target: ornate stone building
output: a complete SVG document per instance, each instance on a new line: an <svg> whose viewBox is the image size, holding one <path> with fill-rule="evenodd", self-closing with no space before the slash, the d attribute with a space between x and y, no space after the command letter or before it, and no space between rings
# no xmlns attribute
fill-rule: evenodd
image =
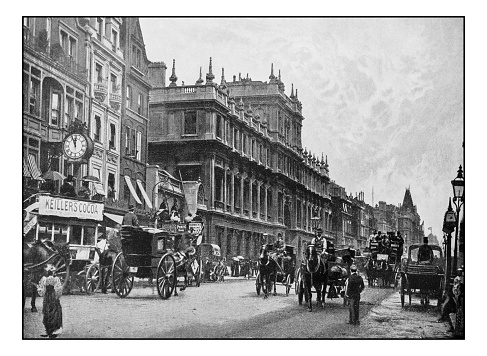
<svg viewBox="0 0 487 356"><path fill-rule="evenodd" d="M424 235L424 228L419 215L417 211L416 205L413 204L411 193L409 188L407 188L404 197L402 205L400 205L398 209L397 222L397 230L400 231L405 241L405 245L406 247L412 244L422 244Z"/></svg>
<svg viewBox="0 0 487 356"><path fill-rule="evenodd" d="M194 85L178 85L174 60L168 87L161 86L152 88L150 103L149 162L182 181L201 181L205 193L197 212L205 219L205 241L221 245L223 254L229 257L236 255L255 257L262 241L273 242L278 233L282 233L287 243L301 248L303 241L312 239L314 227L322 226L331 238L331 200L328 193L329 175L328 166L323 158L320 160L301 147L302 106L292 88L290 96L286 95L282 81L271 72L268 82L254 81L248 78L226 82L223 69L220 84L215 83L211 60L205 82L200 67L200 76ZM151 78L160 77L155 69L151 74Z"/></svg>

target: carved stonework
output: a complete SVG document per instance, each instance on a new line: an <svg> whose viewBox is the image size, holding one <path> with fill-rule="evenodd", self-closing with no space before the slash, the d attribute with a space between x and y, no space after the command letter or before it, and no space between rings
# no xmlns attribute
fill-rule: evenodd
<svg viewBox="0 0 487 356"><path fill-rule="evenodd" d="M93 157L94 156L101 159L103 156L103 150L99 149L100 148L95 148L93 153Z"/></svg>

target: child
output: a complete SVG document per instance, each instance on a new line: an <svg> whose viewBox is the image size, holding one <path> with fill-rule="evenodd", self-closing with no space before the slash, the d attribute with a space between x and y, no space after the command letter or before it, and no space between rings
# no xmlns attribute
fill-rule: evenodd
<svg viewBox="0 0 487 356"><path fill-rule="evenodd" d="M37 288L40 296L44 297L43 304L43 321L46 331L46 335L40 335L43 337L55 338L62 333L62 308L59 299L62 294L63 287L59 277L54 276L55 269L53 265L48 264L45 269L47 273L47 277L45 276L42 277Z"/></svg>

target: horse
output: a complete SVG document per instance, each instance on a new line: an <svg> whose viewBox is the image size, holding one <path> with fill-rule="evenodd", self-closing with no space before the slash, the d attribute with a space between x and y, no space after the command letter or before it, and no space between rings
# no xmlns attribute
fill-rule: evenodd
<svg viewBox="0 0 487 356"><path fill-rule="evenodd" d="M392 267L384 260L375 262L371 257L367 262L366 269L366 273L369 287L374 285L376 280L379 278L382 280L382 286L388 286L393 281L394 275Z"/></svg>
<svg viewBox="0 0 487 356"><path fill-rule="evenodd" d="M317 294L317 306L325 307L325 296L328 279L328 275L325 261L320 256L319 257L315 246L310 244L306 247L304 263L301 266L301 272L303 277L304 289L308 303L308 311L312 312L312 292L311 288L314 287Z"/></svg>
<svg viewBox="0 0 487 356"><path fill-rule="evenodd" d="M67 280L69 272L70 255L68 244L56 246L50 241L36 241L32 243L23 242L23 281L22 285L23 307L24 308L28 290L31 289L31 312L38 312L35 304L37 295L37 285L44 273L44 268L48 263L54 266L57 274L65 273L64 282L65 284Z"/></svg>
<svg viewBox="0 0 487 356"><path fill-rule="evenodd" d="M264 293L264 299L268 298L268 289L272 289L271 284L273 284L274 289L273 296L277 295L276 290L276 282L278 265L277 265L276 261L270 258L268 249L265 243L261 248L259 254L259 266L260 281L262 285L262 289Z"/></svg>

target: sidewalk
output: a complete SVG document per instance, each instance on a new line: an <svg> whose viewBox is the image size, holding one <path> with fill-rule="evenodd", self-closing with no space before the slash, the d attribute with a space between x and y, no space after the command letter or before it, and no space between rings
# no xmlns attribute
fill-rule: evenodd
<svg viewBox="0 0 487 356"><path fill-rule="evenodd" d="M381 304L372 308L368 314L361 319L361 325L358 327L353 327L347 331L347 338L380 339L449 339L453 338L453 334L447 331L448 327L447 323L437 323L438 314L436 307L436 299L432 299L429 306L420 305L420 298L413 295L411 307L409 304L409 299L407 295L406 297L404 309L401 305L399 292L395 291L392 295L383 300Z"/></svg>

